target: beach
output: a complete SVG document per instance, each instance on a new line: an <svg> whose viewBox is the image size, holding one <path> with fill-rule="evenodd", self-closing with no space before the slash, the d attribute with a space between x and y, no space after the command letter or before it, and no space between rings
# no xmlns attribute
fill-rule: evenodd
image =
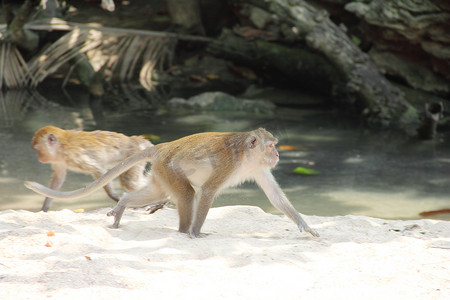
<svg viewBox="0 0 450 300"><path fill-rule="evenodd" d="M251 206L225 206L211 209L202 230L204 236L194 239L177 231L178 217L175 209L166 208L150 215L141 209L126 209L119 229L111 229L112 218L106 216L107 208L88 212L76 212L69 210L51 211L47 213L16 210L0 211L0 299L9 299L228 299L450 299L450 222L437 220L387 220L361 216L338 216L334 217L304 216L309 225L320 233L321 237L313 237L308 233L300 232L294 223L284 216L265 213L262 209Z"/></svg>

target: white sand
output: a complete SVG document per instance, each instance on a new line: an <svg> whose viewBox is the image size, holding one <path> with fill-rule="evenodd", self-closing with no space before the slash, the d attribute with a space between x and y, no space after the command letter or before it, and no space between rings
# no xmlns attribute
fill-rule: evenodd
<svg viewBox="0 0 450 300"><path fill-rule="evenodd" d="M306 233L300 233L294 224L284 216L270 215L255 207L236 206L211 209L203 229L207 236L195 240L176 232L178 221L176 210L166 209L149 216L142 211L126 210L120 230L108 228L113 220L105 215L106 209L85 213L77 213L67 210L45 213L9 210L0 212L0 299L194 299L369 299L450 299L450 222L429 220L395 221L353 216L335 217L305 217L308 223L319 231L321 238L315 238ZM52 230L55 236L46 236Z"/></svg>

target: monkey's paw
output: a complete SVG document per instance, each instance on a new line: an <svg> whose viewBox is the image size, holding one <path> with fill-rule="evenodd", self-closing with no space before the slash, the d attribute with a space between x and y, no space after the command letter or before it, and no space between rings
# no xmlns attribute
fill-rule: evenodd
<svg viewBox="0 0 450 300"><path fill-rule="evenodd" d="M302 222L301 221L299 225L298 223L298 227L302 233L302 231L308 232L312 235L316 237L320 237L319 233L315 230L309 227L306 223Z"/></svg>
<svg viewBox="0 0 450 300"><path fill-rule="evenodd" d="M190 237L192 239L200 238L204 238L210 235L211 234L205 233L196 233L196 234L192 232L188 232L190 233L187 233L188 237Z"/></svg>
<svg viewBox="0 0 450 300"><path fill-rule="evenodd" d="M308 227L304 229L305 231L310 233L311 234L316 237L320 237L319 233L315 230L311 228Z"/></svg>
<svg viewBox="0 0 450 300"><path fill-rule="evenodd" d="M112 211L111 209L108 213L107 211L107 216L116 216L117 212L116 211L115 212L113 208Z"/></svg>

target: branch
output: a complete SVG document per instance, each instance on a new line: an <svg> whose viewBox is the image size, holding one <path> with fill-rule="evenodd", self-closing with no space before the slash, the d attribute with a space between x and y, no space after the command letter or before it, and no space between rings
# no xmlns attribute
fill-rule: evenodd
<svg viewBox="0 0 450 300"><path fill-rule="evenodd" d="M295 27L298 32L298 38L306 41L308 46L322 53L339 69L347 83L346 90L350 95L354 95L366 118L369 122L384 125L399 122L409 122L417 120L417 111L405 100L403 92L390 84L381 74L366 54L360 50L340 28L329 19L327 11L315 9L305 1L293 0L231 0L230 2L251 4L271 12L279 16L281 20Z"/></svg>
<svg viewBox="0 0 450 300"><path fill-rule="evenodd" d="M12 16L10 11L8 11L9 7L9 3L7 3L7 19L10 19L7 29L11 41L24 48L28 50L34 50L38 45L38 36L26 30L25 25L34 9L39 5L40 1L38 0L26 0L22 5L15 16L11 19Z"/></svg>
<svg viewBox="0 0 450 300"><path fill-rule="evenodd" d="M71 22L67 22L61 19L55 18L45 19L26 24L25 28L32 30L53 30L70 31L76 28L87 30L95 30L114 33L122 34L126 33L127 34L139 35L156 37L165 38L175 38L179 40L195 41L200 42L205 42L207 43L213 41L213 39L201 36L187 35L179 34L170 32L154 31L147 30L127 29L121 28L107 27L91 26L79 23Z"/></svg>

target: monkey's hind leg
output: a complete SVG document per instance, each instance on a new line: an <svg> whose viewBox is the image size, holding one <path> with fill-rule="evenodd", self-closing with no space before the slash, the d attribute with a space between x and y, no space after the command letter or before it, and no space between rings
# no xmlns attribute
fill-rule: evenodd
<svg viewBox="0 0 450 300"><path fill-rule="evenodd" d="M120 200L120 196L115 192L110 183L108 183L108 184L104 186L104 189L107 194L110 198L116 202L119 202Z"/></svg>
<svg viewBox="0 0 450 300"><path fill-rule="evenodd" d="M197 205L195 218L192 225L191 231L190 233L191 237L200 237L201 228L206 218L210 208L213 202L215 193L216 193L216 189L209 189L204 187L199 196Z"/></svg>
<svg viewBox="0 0 450 300"><path fill-rule="evenodd" d="M114 228L118 228L124 211L126 207L132 206L137 207L141 207L158 201L167 197L164 193L162 193L158 186L151 184L139 190L125 195L124 195L113 209L107 213L107 216L114 216L114 222L112 226Z"/></svg>
<svg viewBox="0 0 450 300"><path fill-rule="evenodd" d="M192 187L188 181L182 178L178 178L173 181L172 186L172 191L171 198L176 200L176 204L179 217L179 232L189 234L189 233L193 218L195 191Z"/></svg>
<svg viewBox="0 0 450 300"><path fill-rule="evenodd" d="M108 183L103 187L105 191L110 198L116 202L120 201L120 197L114 190L111 183ZM92 175L95 180L99 179L106 171L104 170L98 170Z"/></svg>
<svg viewBox="0 0 450 300"><path fill-rule="evenodd" d="M123 188L128 191L134 191L143 188L148 185L149 181L151 181L151 177L148 175L144 175L146 174L145 170L146 162L141 162L131 168L119 176L120 183Z"/></svg>

